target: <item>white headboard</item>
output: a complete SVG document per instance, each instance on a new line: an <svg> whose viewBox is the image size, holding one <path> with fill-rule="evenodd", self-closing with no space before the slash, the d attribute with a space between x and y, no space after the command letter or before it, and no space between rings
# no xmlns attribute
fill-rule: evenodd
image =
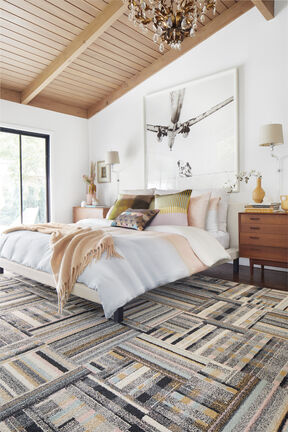
<svg viewBox="0 0 288 432"><path fill-rule="evenodd" d="M244 211L244 204L242 203L230 202L228 208L228 231L230 235L230 247L239 249L238 248L238 242L239 244L238 235L238 213Z"/></svg>

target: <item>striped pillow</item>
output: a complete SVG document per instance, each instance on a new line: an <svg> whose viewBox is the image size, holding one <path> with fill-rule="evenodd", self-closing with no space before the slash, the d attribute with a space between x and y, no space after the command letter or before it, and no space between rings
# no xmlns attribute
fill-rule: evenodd
<svg viewBox="0 0 288 432"><path fill-rule="evenodd" d="M188 222L187 218L189 202L191 193L191 190L186 190L181 192L167 195L155 195L155 208L160 210L157 216L152 221L151 225L170 225L187 226Z"/></svg>
<svg viewBox="0 0 288 432"><path fill-rule="evenodd" d="M149 206L153 198L153 195L136 195L120 194L117 200L110 210L106 216L106 219L113 220L118 216L124 211L125 211L129 208L134 209L148 209Z"/></svg>

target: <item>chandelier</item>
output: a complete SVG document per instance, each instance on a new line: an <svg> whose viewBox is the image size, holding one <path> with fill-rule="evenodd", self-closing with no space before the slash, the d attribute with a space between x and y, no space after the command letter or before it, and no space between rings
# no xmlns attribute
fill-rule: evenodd
<svg viewBox="0 0 288 432"><path fill-rule="evenodd" d="M160 52L164 53L164 43L167 43L171 48L180 49L182 41L188 36L193 37L198 28L198 20L203 23L205 20L205 13L212 8L215 16L216 12L216 0L124 0L127 5L130 12L128 18L141 28L144 32L148 32L148 27L151 22L154 33L153 38L154 43L159 43L159 48Z"/></svg>

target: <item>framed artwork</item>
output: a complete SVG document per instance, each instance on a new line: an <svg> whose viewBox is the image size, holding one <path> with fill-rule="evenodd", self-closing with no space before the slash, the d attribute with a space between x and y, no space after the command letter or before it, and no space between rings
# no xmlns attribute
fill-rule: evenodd
<svg viewBox="0 0 288 432"><path fill-rule="evenodd" d="M222 188L228 183L235 182L235 176L238 172L238 102L237 69L233 69L204 78L195 80L183 85L145 96L145 146L146 184L148 188L153 187L162 189L195 188ZM236 181L234 191L238 191L239 185Z"/></svg>
<svg viewBox="0 0 288 432"><path fill-rule="evenodd" d="M105 161L98 161L97 164L97 182L100 183L107 183L111 182L111 165L106 163Z"/></svg>

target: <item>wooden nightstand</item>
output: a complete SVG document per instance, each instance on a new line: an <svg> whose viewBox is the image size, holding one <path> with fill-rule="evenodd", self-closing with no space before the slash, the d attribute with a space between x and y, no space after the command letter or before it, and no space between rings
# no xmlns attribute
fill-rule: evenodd
<svg viewBox="0 0 288 432"><path fill-rule="evenodd" d="M239 256L249 258L250 260L250 273L253 274L253 268L254 264L260 264L263 272L266 265L277 267L288 267L288 213L266 213L239 213Z"/></svg>
<svg viewBox="0 0 288 432"><path fill-rule="evenodd" d="M105 218L109 210L109 207L81 207L77 206L79 207L73 207L73 221L74 223L82 219L95 218Z"/></svg>

